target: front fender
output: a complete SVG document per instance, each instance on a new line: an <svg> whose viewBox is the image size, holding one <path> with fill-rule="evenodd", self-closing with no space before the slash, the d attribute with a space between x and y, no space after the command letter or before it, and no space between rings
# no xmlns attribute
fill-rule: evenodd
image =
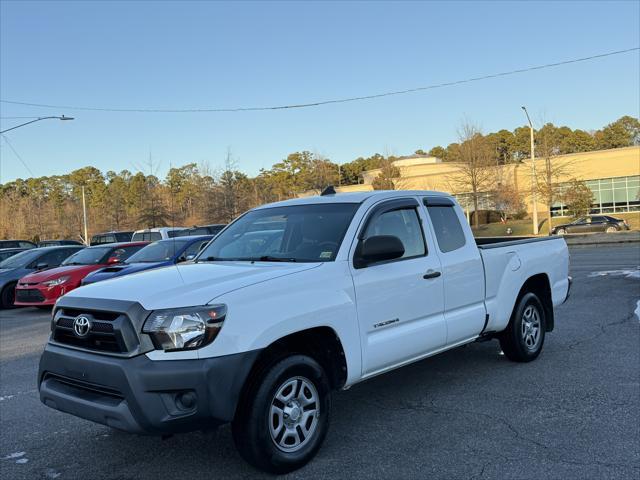
<svg viewBox="0 0 640 480"><path fill-rule="evenodd" d="M318 327L329 327L335 332L343 346L348 371L347 384L352 383L361 375L360 338L353 286L346 262L331 262L316 268L249 286L220 296L211 303L226 303L228 311L224 326L213 344L198 351L200 358L233 354L265 348L281 338L300 331Z"/></svg>

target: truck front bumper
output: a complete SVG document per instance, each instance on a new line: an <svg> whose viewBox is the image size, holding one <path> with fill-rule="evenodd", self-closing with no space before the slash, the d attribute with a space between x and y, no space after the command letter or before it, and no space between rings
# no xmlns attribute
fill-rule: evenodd
<svg viewBox="0 0 640 480"><path fill-rule="evenodd" d="M210 428L232 420L243 385L260 351L258 350L227 356L193 360L152 361L143 354L129 359L103 355L48 344L40 360L38 383L41 401L47 406L76 416L122 430L140 434L166 434Z"/></svg>

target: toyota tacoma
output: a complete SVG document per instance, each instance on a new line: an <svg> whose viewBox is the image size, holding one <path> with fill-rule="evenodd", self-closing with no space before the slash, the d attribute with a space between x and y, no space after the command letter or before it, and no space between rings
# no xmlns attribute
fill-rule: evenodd
<svg viewBox="0 0 640 480"><path fill-rule="evenodd" d="M540 355L547 333L554 329L554 308L567 299L570 287L568 250L563 237L474 239L460 206L448 194L425 191L394 191L323 195L260 206L242 215L215 237L193 261L83 286L59 298L53 311L51 336L41 357L38 380L40 400L50 408L132 433L164 435L203 429L230 422L234 441L243 458L260 469L281 474L301 467L315 455L328 432L332 392L473 341L498 339L506 359L529 363Z"/></svg>

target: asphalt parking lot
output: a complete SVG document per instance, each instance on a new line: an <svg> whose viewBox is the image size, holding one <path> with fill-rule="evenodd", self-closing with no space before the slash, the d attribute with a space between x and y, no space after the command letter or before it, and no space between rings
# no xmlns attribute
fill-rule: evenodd
<svg viewBox="0 0 640 480"><path fill-rule="evenodd" d="M497 342L475 343L382 376L335 395L332 425L325 443L315 461L286 478L383 478L387 479L440 478L639 478L640 472L640 245L571 248L573 287L571 299L557 310L556 330L548 336L540 359L528 364L512 364L501 355ZM165 439L128 435L41 406L35 384L38 360L49 331L49 314L33 309L0 311L0 477L4 479L162 479L166 478L221 479L263 477L242 461L233 446L228 426L214 432L185 434Z"/></svg>

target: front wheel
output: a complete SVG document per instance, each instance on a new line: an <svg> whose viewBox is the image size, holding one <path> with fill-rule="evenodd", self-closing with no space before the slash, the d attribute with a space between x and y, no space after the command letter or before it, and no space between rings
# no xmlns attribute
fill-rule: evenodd
<svg viewBox="0 0 640 480"><path fill-rule="evenodd" d="M618 229L616 227L610 226L606 228L605 232L608 233L614 233L618 231Z"/></svg>
<svg viewBox="0 0 640 480"><path fill-rule="evenodd" d="M15 290L16 284L12 283L4 287L0 293L0 308L5 309L14 308L15 294Z"/></svg>
<svg viewBox="0 0 640 480"><path fill-rule="evenodd" d="M245 392L232 425L232 431L235 445L244 459L259 469L278 474L286 473L302 467L317 453L327 433L331 406L329 381L322 367L312 358L305 355L292 355L279 361L265 371Z"/></svg>
<svg viewBox="0 0 640 480"><path fill-rule="evenodd" d="M561 228L556 231L557 236L558 235L565 235L567 233L565 229Z"/></svg>
<svg viewBox="0 0 640 480"><path fill-rule="evenodd" d="M546 322L545 311L538 297L533 293L526 293L520 299L513 313L506 330L500 334L499 341L503 352L508 359L519 362L528 362L537 358L541 351L544 343L545 336Z"/></svg>

